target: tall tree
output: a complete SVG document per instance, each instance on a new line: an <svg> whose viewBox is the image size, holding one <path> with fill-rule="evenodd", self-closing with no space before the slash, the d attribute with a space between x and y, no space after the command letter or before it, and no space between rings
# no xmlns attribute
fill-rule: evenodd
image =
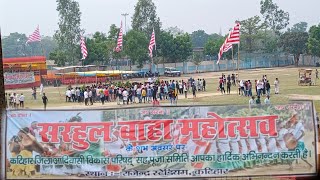
<svg viewBox="0 0 320 180"><path fill-rule="evenodd" d="M182 30L176 26L174 27L170 27L165 30L165 31L170 33L171 34L175 37L178 35L185 33L182 31L184 30Z"/></svg>
<svg viewBox="0 0 320 180"><path fill-rule="evenodd" d="M266 25L272 30L276 33L279 34L281 30L287 27L289 23L289 13L279 8L278 5L271 0L261 0L260 3L261 7L260 8L260 13L263 15Z"/></svg>
<svg viewBox="0 0 320 180"><path fill-rule="evenodd" d="M136 63L138 68L142 68L144 63L149 59L148 56L148 42L149 42L145 34L146 33L144 33L140 31L130 30L126 35L124 38L124 39L126 43L125 54L127 54L131 59L134 65Z"/></svg>
<svg viewBox="0 0 320 180"><path fill-rule="evenodd" d="M288 31L291 32L307 32L308 23L306 22L300 22L295 24L291 27L293 28L288 28Z"/></svg>
<svg viewBox="0 0 320 180"><path fill-rule="evenodd" d="M11 32L9 36L3 38L3 49L4 57L8 58L9 57L33 56L38 55L43 56L43 55L49 58L49 54L54 51L54 50L57 46L57 44L55 40L51 37L45 36L47 37L42 37L41 44L38 42L33 42L26 44L27 38L25 34L21 34L16 32L17 33L12 33Z"/></svg>
<svg viewBox="0 0 320 180"><path fill-rule="evenodd" d="M91 39L87 38L87 47L89 54L88 52L88 56L85 62L85 64L95 63L96 64L104 64L102 65L108 64L110 57L110 53L112 50L109 45L111 42L104 33L98 32L96 32L93 36L93 38Z"/></svg>
<svg viewBox="0 0 320 180"><path fill-rule="evenodd" d="M140 31L144 32L146 35L151 36L154 27L156 35L159 34L161 26L160 18L158 17L157 16L156 11L156 7L152 0L138 0L138 1L135 7L135 11L133 16L132 19L132 26L133 30Z"/></svg>
<svg viewBox="0 0 320 180"><path fill-rule="evenodd" d="M180 35L174 38L174 53L173 53L171 58L175 63L178 62L183 62L187 60L188 58L192 53L192 44L190 36L188 33L186 33L181 35Z"/></svg>
<svg viewBox="0 0 320 180"><path fill-rule="evenodd" d="M79 42L81 33L82 34L83 30L80 29L81 13L79 7L79 3L73 0L57 0L57 10L59 13L59 23L58 21L59 30L57 30L54 36L54 37L58 43L59 51L64 51L63 54L66 54L67 58L69 64L73 64L73 66L76 62L75 59L80 59L80 55L77 50L78 47L79 49Z"/></svg>
<svg viewBox="0 0 320 180"><path fill-rule="evenodd" d="M3 56L7 58L12 57L26 56L27 55L25 43L26 43L27 39L26 35L15 32L16 33L10 33L10 35L8 36L3 38Z"/></svg>
<svg viewBox="0 0 320 180"><path fill-rule="evenodd" d="M255 50L255 48L254 46L256 41L262 37L260 32L259 34L259 31L264 27L264 23L261 23L261 20L259 16L256 16L249 18L240 22L241 26L241 38L243 43L242 44L242 48L249 52L251 52Z"/></svg>
<svg viewBox="0 0 320 180"><path fill-rule="evenodd" d="M115 24L112 24L109 29L108 35L108 39L113 40L111 41L116 41L118 36L119 31L120 27L119 29Z"/></svg>
<svg viewBox="0 0 320 180"><path fill-rule="evenodd" d="M198 68L199 66L202 62L204 58L203 52L193 52L192 61L193 63L196 67L196 72L198 72Z"/></svg>
<svg viewBox="0 0 320 180"><path fill-rule="evenodd" d="M174 39L173 35L169 32L165 31L161 31L160 34L157 39L157 45L156 43L157 49L157 56L159 56L162 58L162 62L170 62L170 57L172 57L174 52Z"/></svg>
<svg viewBox="0 0 320 180"><path fill-rule="evenodd" d="M312 26L309 30L309 37L307 45L308 43L308 50L311 55L315 56L320 57L320 24L317 26Z"/></svg>
<svg viewBox="0 0 320 180"><path fill-rule="evenodd" d="M209 35L203 30L199 30L192 32L191 36L192 42L192 46L195 47L204 47L206 42L208 41L209 37Z"/></svg>
<svg viewBox="0 0 320 180"><path fill-rule="evenodd" d="M216 40L212 39L209 39L206 43L204 49L205 54L207 55L214 56L216 59L219 52L219 50L221 46L224 42L223 36L222 39L220 36L220 38Z"/></svg>
<svg viewBox="0 0 320 180"><path fill-rule="evenodd" d="M298 66L299 60L301 54L306 53L307 48L308 34L307 32L287 32L280 36L280 38L279 45L283 48L283 50L291 54L293 54L295 62L295 65Z"/></svg>

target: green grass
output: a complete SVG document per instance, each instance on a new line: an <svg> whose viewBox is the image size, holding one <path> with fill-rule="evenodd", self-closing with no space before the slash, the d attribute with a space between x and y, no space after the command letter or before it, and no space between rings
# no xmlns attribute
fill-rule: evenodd
<svg viewBox="0 0 320 180"><path fill-rule="evenodd" d="M317 112L320 112L320 86L298 86L297 82L298 80L298 68L277 68L275 69L260 69L239 71L240 79L246 80L250 79L253 83L255 79L260 79L265 73L270 81L272 90L271 101L274 104L282 104L287 103L294 94L303 95L307 96L309 99L313 99L316 107ZM201 92L197 93L198 98L194 99L184 99L183 95L179 99L178 104L185 105L199 104L208 105L217 105L240 104L244 105L248 104L249 97L241 97L236 94L237 87L232 86L231 90L233 91L231 95L222 95L217 92L218 78L222 72L210 72L212 73L189 74L175 79L179 80L183 79L186 80L192 76L196 79L199 78L205 78L207 83L207 92L203 93ZM65 103L65 95L66 86L60 87L45 87L45 92L49 100L48 108L56 107L54 108L62 107L65 109L69 107L73 108L74 105L78 108L85 108L85 106L79 106L78 103ZM42 108L42 102L38 91L37 96L38 100L32 100L31 95L31 88L29 89L24 89L6 90L7 93L15 92L22 93L26 96L25 107L32 109L33 108ZM278 77L280 81L280 95L273 95L273 83L276 77ZM111 107L115 107L115 103L109 103L104 106L106 108ZM233 72L223 72L226 74L230 74ZM162 102L162 104L168 104L168 102ZM193 96L189 92L189 97ZM262 101L265 99L262 96ZM317 83L320 83L319 79Z"/></svg>

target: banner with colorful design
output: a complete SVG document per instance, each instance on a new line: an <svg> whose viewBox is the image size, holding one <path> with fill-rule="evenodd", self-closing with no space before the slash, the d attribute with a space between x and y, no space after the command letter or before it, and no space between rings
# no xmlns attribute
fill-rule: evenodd
<svg viewBox="0 0 320 180"><path fill-rule="evenodd" d="M35 79L34 72L12 72L14 73L5 72L4 75L4 84L7 85L24 84L34 83L35 81Z"/></svg>
<svg viewBox="0 0 320 180"><path fill-rule="evenodd" d="M132 179L137 178L173 178L196 177L243 176L257 176L310 175L316 173L316 135L313 103L306 100L283 105L251 107L241 106L203 106L181 107L150 107L106 110L38 111L19 110L7 111L6 150L6 175L7 179L20 178L29 178L40 179L61 178L65 179L81 177L86 178L103 178L107 179L122 178Z"/></svg>

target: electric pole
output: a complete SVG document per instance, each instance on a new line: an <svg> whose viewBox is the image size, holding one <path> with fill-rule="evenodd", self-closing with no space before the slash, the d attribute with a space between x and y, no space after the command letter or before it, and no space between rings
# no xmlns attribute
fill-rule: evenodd
<svg viewBox="0 0 320 180"><path fill-rule="evenodd" d="M124 16L125 20L125 33L126 31L125 35L127 32L127 27L126 18L129 14L128 13L124 13L120 15Z"/></svg>

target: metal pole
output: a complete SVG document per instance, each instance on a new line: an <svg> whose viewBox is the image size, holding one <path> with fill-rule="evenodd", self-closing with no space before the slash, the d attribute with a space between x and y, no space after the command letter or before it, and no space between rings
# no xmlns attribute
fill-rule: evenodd
<svg viewBox="0 0 320 180"><path fill-rule="evenodd" d="M240 56L240 43L239 41L238 48L238 58L237 62L238 76L239 74L239 70Z"/></svg>
<svg viewBox="0 0 320 180"><path fill-rule="evenodd" d="M125 33L126 31L125 35L127 33L127 29L126 16L130 15L128 13L124 13L120 15L124 16L125 20Z"/></svg>
<svg viewBox="0 0 320 180"><path fill-rule="evenodd" d="M234 72L234 57L233 46L232 48L232 64L233 74Z"/></svg>

